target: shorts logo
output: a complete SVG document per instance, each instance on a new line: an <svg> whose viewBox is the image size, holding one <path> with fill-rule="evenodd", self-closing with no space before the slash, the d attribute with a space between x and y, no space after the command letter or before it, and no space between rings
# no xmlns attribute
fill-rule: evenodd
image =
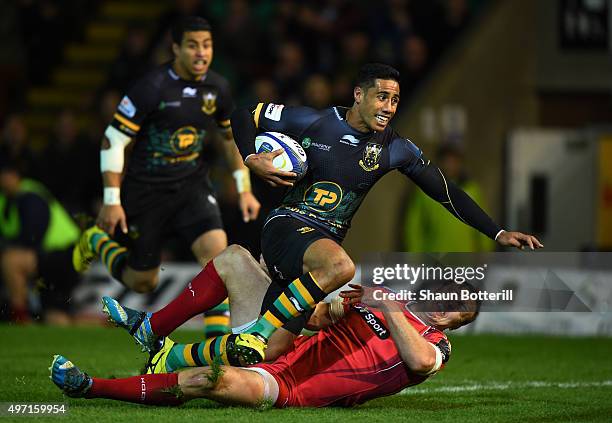
<svg viewBox="0 0 612 423"><path fill-rule="evenodd" d="M379 168L379 164L380 154L382 150L382 145L375 143L368 143L365 148L363 154L363 158L359 160L359 165L366 171L371 171L375 170Z"/></svg>
<svg viewBox="0 0 612 423"><path fill-rule="evenodd" d="M279 105L272 103L270 103L266 109L264 116L269 119L275 121L280 121L284 105Z"/></svg>
<svg viewBox="0 0 612 423"><path fill-rule="evenodd" d="M127 117L129 118L133 118L135 116L136 112L136 108L135 106L129 98L128 96L124 96L121 101L118 107L118 110Z"/></svg>
<svg viewBox="0 0 612 423"><path fill-rule="evenodd" d="M203 97L203 103L202 110L205 114L210 115L214 113L217 109L216 103L217 95L216 93L212 92L208 92L203 94L202 99Z"/></svg>
<svg viewBox="0 0 612 423"><path fill-rule="evenodd" d="M381 339L388 339L390 335L385 325L364 305L355 304L351 306L360 316L372 330L377 337Z"/></svg>
<svg viewBox="0 0 612 423"><path fill-rule="evenodd" d="M307 206L312 209L321 212L329 212L335 209L341 202L343 195L342 188L337 184L332 182L325 181L321 182L318 182L310 186L306 191L304 195L304 200Z"/></svg>
<svg viewBox="0 0 612 423"><path fill-rule="evenodd" d="M305 234L314 231L314 228L306 226L299 228L296 231L300 233L301 234Z"/></svg>
<svg viewBox="0 0 612 423"><path fill-rule="evenodd" d="M170 139L170 143L172 150L175 154L182 154L192 152L199 142L199 135L196 129L192 126L186 126L180 128L171 135Z"/></svg>

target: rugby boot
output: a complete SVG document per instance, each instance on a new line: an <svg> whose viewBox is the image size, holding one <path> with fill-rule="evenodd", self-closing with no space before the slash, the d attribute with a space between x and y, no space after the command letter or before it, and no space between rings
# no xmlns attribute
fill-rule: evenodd
<svg viewBox="0 0 612 423"><path fill-rule="evenodd" d="M101 229L94 225L82 232L78 241L73 248L72 260L74 269L78 272L82 273L88 270L91 262L97 258L97 254L94 248L92 239L95 234L99 234L108 238L108 235Z"/></svg>
<svg viewBox="0 0 612 423"><path fill-rule="evenodd" d="M176 343L168 337L165 337L160 340L161 344L161 348L159 351L150 353L149 358L145 366L145 374L153 374L168 373L166 362L169 354L172 348Z"/></svg>
<svg viewBox="0 0 612 423"><path fill-rule="evenodd" d="M234 341L234 347L232 353L234 355L238 358L243 365L251 365L261 363L265 358L265 350L267 347L266 341L254 334L243 333L237 336Z"/></svg>
<svg viewBox="0 0 612 423"><path fill-rule="evenodd" d="M108 315L108 321L124 329L134 338L137 344L141 345L143 351L154 352L160 348L162 340L158 336L153 333L150 322L151 313L136 310L123 306L116 300L107 296L102 297L103 308L103 312Z"/></svg>
<svg viewBox="0 0 612 423"><path fill-rule="evenodd" d="M70 361L66 358L60 355L54 355L54 358L50 367L50 378L58 388L60 388L67 396L76 398L83 397L92 385L92 378L83 372Z"/></svg>

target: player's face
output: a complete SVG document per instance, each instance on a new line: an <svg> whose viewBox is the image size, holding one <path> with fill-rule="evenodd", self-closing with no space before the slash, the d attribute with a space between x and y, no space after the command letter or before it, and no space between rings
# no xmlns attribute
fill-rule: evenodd
<svg viewBox="0 0 612 423"><path fill-rule="evenodd" d="M180 45L173 44L173 48L177 70L181 76L190 79L197 79L205 74L208 70L212 61L213 55L213 47L212 36L209 31L195 31L193 32L184 32L182 41Z"/></svg>
<svg viewBox="0 0 612 423"><path fill-rule="evenodd" d="M358 86L355 91L355 98L360 118L367 130L374 131L383 131L396 112L400 97L400 90L399 83L394 80L376 79L374 86L369 88L365 91Z"/></svg>

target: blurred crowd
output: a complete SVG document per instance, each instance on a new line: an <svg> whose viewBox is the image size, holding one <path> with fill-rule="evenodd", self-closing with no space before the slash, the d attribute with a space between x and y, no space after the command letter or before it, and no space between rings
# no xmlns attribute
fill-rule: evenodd
<svg viewBox="0 0 612 423"><path fill-rule="evenodd" d="M402 98L405 103L460 32L464 30L486 0L210 0L168 0L166 10L153 26L138 22L128 25L118 56L108 68L104 82L84 101L83 110L65 108L56 112L53 128L40 143L31 143L31 130L27 123L27 89L48 85L54 69L62 63L66 44L83 40L87 24L94 18L104 1L54 0L18 0L0 3L0 34L3 40L0 46L0 154L25 177L40 181L71 215L97 215L102 190L99 169L99 147L102 134L123 94L133 81L154 66L172 59L169 29L171 23L180 16L199 15L207 18L213 26L214 48L213 68L230 80L237 105L260 101L307 105L321 109L333 104L352 105L352 82L360 65L369 61L378 61L394 65L401 73ZM206 154L217 164L211 171L217 190L230 242L239 242L249 246L255 255L258 251L259 225L243 225L236 203L237 196L232 179L214 148ZM280 198L280 192L267 189L258 181L254 181L254 190L263 205L261 220ZM167 259L191 258L191 253L169 248ZM93 117L80 125L77 116L85 110Z"/></svg>
<svg viewBox="0 0 612 423"><path fill-rule="evenodd" d="M108 70L106 80L89 101L89 108L95 119L84 128L78 126L74 110L67 109L58 111L55 127L35 150L29 143L29 133L24 114L24 92L31 86L45 84L53 68L61 62L63 47L67 42L80 39L88 20L94 16L102 1L82 2L75 0L21 0L3 3L0 15L5 22L3 38L1 74L5 85L13 78L9 88L0 91L1 143L8 146L15 160L21 160L26 174L42 181L71 212L95 213L101 186L97 172L97 151L101 135L123 93L133 80L155 65L172 59L169 25L177 17L194 14L206 17L213 26L215 49L213 68L229 79L238 105L259 101L308 105L320 109L333 104L351 105L352 101L352 81L361 63L379 61L393 65L401 71L404 104L457 34L465 28L483 0L384 0L375 2L363 0L255 0L206 1L200 0L178 0L171 2L153 29L137 23L129 27L118 57Z"/></svg>

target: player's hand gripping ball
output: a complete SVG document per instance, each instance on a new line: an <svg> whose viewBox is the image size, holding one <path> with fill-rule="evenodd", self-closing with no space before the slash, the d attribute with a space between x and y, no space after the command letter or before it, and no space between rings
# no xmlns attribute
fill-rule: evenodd
<svg viewBox="0 0 612 423"><path fill-rule="evenodd" d="M275 158L272 163L276 169L290 172L294 172L297 176L296 180L300 180L305 175L308 168L306 153L300 144L295 140L284 134L276 132L266 132L257 136L255 140L255 148L257 153L270 152L282 149L284 152Z"/></svg>

